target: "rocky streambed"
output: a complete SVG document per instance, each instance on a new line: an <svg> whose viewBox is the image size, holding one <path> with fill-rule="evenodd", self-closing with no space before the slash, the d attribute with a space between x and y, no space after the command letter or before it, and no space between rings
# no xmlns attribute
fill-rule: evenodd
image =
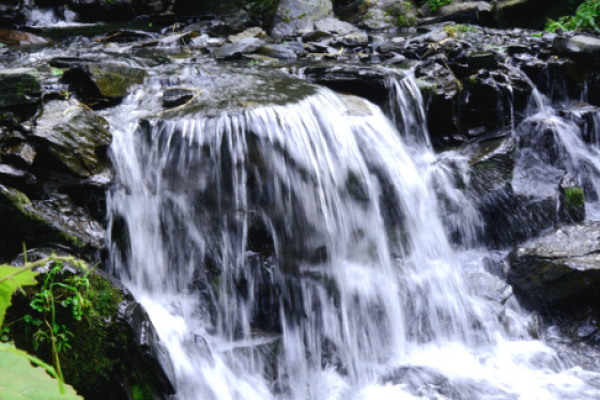
<svg viewBox="0 0 600 400"><path fill-rule="evenodd" d="M97 264L110 274L131 281L132 272L114 269L114 253L126 260L131 254L132 232L118 215L107 216L106 201L124 185L116 176L109 150L115 129L124 129L112 114L117 106L140 118L139 135L167 132L171 122L188 118L247 115L248 111L299 103L325 87L343 95L347 118L374 114L363 98L379 106L401 131L420 132L435 151L428 183L438 200L438 212L452 245L461 249L488 248L484 271L469 275L476 291L487 290L501 309L515 295L527 309L541 315L537 333L568 347L585 346L594 355L600 330L595 296L598 289L597 230L600 166L597 161L600 130L600 83L597 71L600 60L600 37L584 33L553 34L527 28L502 29L485 25L509 24L519 17L508 3L464 2L433 11L384 7L381 2L364 12L359 3L310 2L311 10L304 18L293 2L283 1L284 7L244 9L244 13L183 19L171 15L127 24L0 29L0 145L0 261L13 261L22 250L22 243L35 252L47 251L48 246ZM120 291L114 300L121 310L106 318L135 326L119 325L113 333L95 332L108 342L107 363L100 363L93 374L115 375L100 384L121 385L112 398L135 398L132 387L150 386L144 395L168 398L176 386L169 361L150 322L130 293L112 278L101 277ZM257 275L260 310L254 310L255 330L280 334L280 306L271 300L278 295L265 275L272 272L275 243L263 221L251 218L247 241ZM202 274L196 274L192 284L209 302L223 270L218 255L204 256ZM280 257L287 265L328 259L327 248L284 244ZM223 200L199 183L182 183L203 202L197 210L210 215ZM267 175L258 142L247 139L256 182ZM135 348L126 358L133 375L113 369L121 361L116 345ZM200 173L209 167L180 156L168 160ZM349 179L349 196L364 201L364 187ZM75 376L72 384L92 399L85 377ZM419 19L419 26L398 29L398 17ZM406 90L424 101L424 109L418 109L403 97ZM101 20L120 10L120 2L104 7ZM183 180L182 176L164 174L170 190ZM95 13L80 3L75 10L90 21ZM592 356L587 355L585 367L597 372ZM168 5L157 2L144 6L167 10ZM175 14L190 7L174 2ZM172 256L188 262L194 255L178 254ZM449 181L461 196L445 190ZM300 176L309 172L290 162ZM176 229L163 221L160 230ZM250 25L262 19L271 21L260 26ZM13 24L22 12L14 8ZM404 137L409 144L423 139ZM449 398L463 398L441 390ZM184 140L167 146L184 146ZM465 219L474 218L466 228Z"/></svg>

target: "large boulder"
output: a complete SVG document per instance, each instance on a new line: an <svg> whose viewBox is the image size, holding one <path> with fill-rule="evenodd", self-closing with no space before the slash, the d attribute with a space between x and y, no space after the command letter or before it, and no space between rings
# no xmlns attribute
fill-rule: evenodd
<svg viewBox="0 0 600 400"><path fill-rule="evenodd" d="M105 160L104 154L111 141L111 135L108 124L104 119L98 116L88 108L75 100L54 100L45 104L43 112L36 121L36 127L30 135L47 147L47 152L57 160L73 174L82 177L88 177L103 170Z"/></svg>
<svg viewBox="0 0 600 400"><path fill-rule="evenodd" d="M410 1L387 0L360 0L356 1L346 0L334 0L334 7L336 15L341 19L373 31L381 31L410 26L415 25L416 21L416 11L414 5Z"/></svg>
<svg viewBox="0 0 600 400"><path fill-rule="evenodd" d="M600 64L600 38L579 34L571 37L563 36L557 36L554 40L553 47L556 52L560 54L566 54L575 57L579 57L589 61L596 65Z"/></svg>
<svg viewBox="0 0 600 400"><path fill-rule="evenodd" d="M314 23L325 18L333 16L332 2L329 0L281 0L278 5L274 16L273 25L271 33L274 38L279 39L301 35L314 30Z"/></svg>
<svg viewBox="0 0 600 400"><path fill-rule="evenodd" d="M509 258L510 266L509 277L510 281L518 290L521 296L533 306L543 306L573 304L582 302L589 305L596 304L600 289L600 222L585 222L580 224L563 227L541 237L530 241L522 245L512 252Z"/></svg>
<svg viewBox="0 0 600 400"><path fill-rule="evenodd" d="M43 268L39 268L38 287L28 287L24 292L17 292L13 297L13 305L8 309L5 321L10 327L9 339L14 340L17 347L37 356L48 363L53 365L51 343L35 332L46 332L43 313L31 303L43 288L50 291L55 298L53 320L57 341L60 345L60 365L66 382L70 384L87 400L105 399L120 400L165 400L170 399L174 391L174 375L170 359L145 311L128 290L118 281L96 268L87 273L79 268L80 260L74 258L72 262L50 262ZM53 253L63 257L72 256L58 248L41 247L26 252L28 261L36 261L47 257ZM24 260L21 255L10 264L17 266L23 265ZM72 289L61 285L79 289L79 298ZM43 285L47 279L50 284ZM76 299L77 303L68 300Z"/></svg>
<svg viewBox="0 0 600 400"><path fill-rule="evenodd" d="M152 15L161 13L169 10L172 4L172 0L155 0L151 1L145 0L104 0L100 1L94 0L70 0L68 3L69 8L77 13L81 21L87 22L108 21L127 21L136 16L141 15Z"/></svg>
<svg viewBox="0 0 600 400"><path fill-rule="evenodd" d="M440 8L433 12L428 12L427 6L423 8L427 17L422 20L421 23L428 23L444 21L464 22L477 23L485 25L490 24L492 17L492 9L490 3L483 1L469 1L467 2L455 3L440 7Z"/></svg>

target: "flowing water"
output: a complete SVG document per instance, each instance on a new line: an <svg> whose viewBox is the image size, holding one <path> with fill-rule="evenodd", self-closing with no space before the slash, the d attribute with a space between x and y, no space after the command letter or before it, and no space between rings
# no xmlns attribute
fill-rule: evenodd
<svg viewBox="0 0 600 400"><path fill-rule="evenodd" d="M113 127L114 140L111 149L118 185L109 197L114 272L125 280L149 313L173 361L176 372L177 399L583 399L600 398L600 374L580 367L582 360L573 352L556 350L537 337L536 320L520 309L508 285L485 270L486 263L499 258L482 247L477 239L483 227L474 206L456 184L455 173L466 175L467 161L451 151L436 156L430 148L420 94L411 75L401 79L390 75L391 120L376 106L360 98L340 95L275 72L265 76L250 71L219 73L197 64L170 78L151 78L106 115ZM163 112L159 100L165 86L203 87L203 107ZM577 164L591 162L590 147L568 138L560 151L582 156L570 160L574 175L583 177ZM549 123L561 132L570 131L570 123L547 110L530 117L533 123ZM235 93L222 94L210 80L236 81ZM450 230L459 230L463 239L459 247L449 241Z"/></svg>

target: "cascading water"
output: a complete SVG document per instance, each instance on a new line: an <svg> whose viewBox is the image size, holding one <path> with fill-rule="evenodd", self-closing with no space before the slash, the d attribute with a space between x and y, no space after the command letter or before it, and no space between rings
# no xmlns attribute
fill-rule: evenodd
<svg viewBox="0 0 600 400"><path fill-rule="evenodd" d="M396 124L389 121L377 107L357 97L338 95L287 77L257 77L258 93L268 97L268 103L234 94L227 101L199 82L207 73L199 67L186 69L175 81L155 79L138 88L109 116L115 135L111 150L119 184L110 197L113 267L147 309L176 367L178 399L473 399L576 399L600 397L599 374L576 367L578 361L562 356L528 334L532 324L510 296L510 287L484 270L482 261L489 256L484 249L474 249L478 222L473 208L459 209L469 201L455 187L450 172L435 161L422 120L423 109L412 77L392 81ZM183 83L205 88L203 95L215 104L227 104L226 110L208 113L192 106L162 112L158 100L163 86ZM453 250L444 225L459 225L462 214L470 250ZM443 224L438 200L441 195L455 205L457 216ZM221 77L214 73L214 79L237 81L240 75ZM278 94L283 86L287 97Z"/></svg>

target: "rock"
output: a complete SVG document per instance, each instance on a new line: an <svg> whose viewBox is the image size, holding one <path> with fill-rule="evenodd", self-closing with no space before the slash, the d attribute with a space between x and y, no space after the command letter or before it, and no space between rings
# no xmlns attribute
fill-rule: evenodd
<svg viewBox="0 0 600 400"><path fill-rule="evenodd" d="M592 61L596 65L600 65L600 38L582 35L576 35L572 37L560 36L555 36L553 43L553 47L556 52L560 54L567 54L573 56L581 56Z"/></svg>
<svg viewBox="0 0 600 400"><path fill-rule="evenodd" d="M341 21L336 18L328 17L323 19L316 21L314 26L316 31L326 32L333 36L345 36L358 31L356 27L349 23Z"/></svg>
<svg viewBox="0 0 600 400"><path fill-rule="evenodd" d="M256 54L252 54L248 55L244 55L243 57L248 59L253 60L254 63L262 65L267 64L275 64L279 63L279 59L270 57L264 55Z"/></svg>
<svg viewBox="0 0 600 400"><path fill-rule="evenodd" d="M510 266L509 277L511 283L519 290L519 294L533 306L545 306L580 303L595 304L599 293L600 273L600 222L586 222L561 228L524 244L512 252L509 257Z"/></svg>
<svg viewBox="0 0 600 400"><path fill-rule="evenodd" d="M504 27L513 27L517 26L526 28L543 29L545 22L548 17L547 12L557 4L564 3L562 0L499 0L494 5L493 13L497 25Z"/></svg>
<svg viewBox="0 0 600 400"><path fill-rule="evenodd" d="M469 52L467 55L467 61L469 65L469 71L477 71L481 69L486 69L490 70L498 67L498 61L495 54L491 52L482 51L482 52L477 51L473 52Z"/></svg>
<svg viewBox="0 0 600 400"><path fill-rule="evenodd" d="M146 70L139 68L134 68L121 65L106 63L88 63L83 61L81 65L78 61L70 64L74 66L64 72L61 78L61 82L69 85L69 90L78 94L83 101L90 106L96 108L100 108L117 104L123 97L129 94L131 86L143 83L147 75Z"/></svg>
<svg viewBox="0 0 600 400"><path fill-rule="evenodd" d="M87 279L89 283L82 317L79 321L73 317L72 307L55 306L54 321L73 335L68 338L69 351L61 360L61 367L66 382L74 386L79 394L90 400L110 399L119 400L129 400L134 392L135 398L168 400L174 393L174 376L171 361L144 309L121 283L95 267L88 275L70 262L63 262L61 271L52 275L53 283L74 285L74 278ZM31 333L35 325L22 319L26 315L42 321L44 317L29 305L41 288L41 284L36 288L30 288L13 296L13 304L8 310L6 318L11 324L10 336L18 347L52 364L52 353L46 341L34 346ZM32 261L43 259L53 253L64 257L73 256L60 247L54 248L46 246L27 251L27 260ZM49 276L49 272L55 264L40 270L38 281L42 282ZM74 295L56 285L51 290L56 295ZM24 260L20 255L11 265L22 265Z"/></svg>
<svg viewBox="0 0 600 400"><path fill-rule="evenodd" d="M231 43L224 45L215 51L214 54L217 59L239 59L244 54L249 54L257 52L263 44L261 40L257 38L251 37L246 37L248 38L241 39L234 43Z"/></svg>
<svg viewBox="0 0 600 400"><path fill-rule="evenodd" d="M297 52L303 52L288 45L284 46L285 45L268 44L263 46L259 49L259 53L266 56L275 58L280 59L292 60L298 58Z"/></svg>
<svg viewBox="0 0 600 400"><path fill-rule="evenodd" d="M357 24L361 27L374 31L380 31L396 29L399 27L407 27L416 24L416 9L412 2L404 1L382 0L375 0L339 1L334 1L336 15L342 20Z"/></svg>
<svg viewBox="0 0 600 400"><path fill-rule="evenodd" d="M396 37L390 41L381 43L376 45L375 48L378 52L383 53L392 53L392 52L396 53L404 51L407 41L404 37Z"/></svg>
<svg viewBox="0 0 600 400"><path fill-rule="evenodd" d="M352 33L347 35L343 37L342 42L344 45L349 47L364 46L369 43L369 39L367 35L361 32L355 32L357 33Z"/></svg>
<svg viewBox="0 0 600 400"><path fill-rule="evenodd" d="M145 0L127 0L101 1L79 0L68 0L68 5L70 9L78 14L80 21L85 22L112 21L129 21L134 17L142 15L155 15L167 11L173 2L172 0L155 0L151 1Z"/></svg>
<svg viewBox="0 0 600 400"><path fill-rule="evenodd" d="M27 167L31 167L34 161L37 154L36 150L29 144L25 142L20 143L6 146L3 148L1 153L3 161L8 162L14 165L27 168Z"/></svg>
<svg viewBox="0 0 600 400"><path fill-rule="evenodd" d="M162 103L165 108L173 108L181 105L192 99L195 94L194 91L187 89L165 89L163 92L163 98Z"/></svg>
<svg viewBox="0 0 600 400"><path fill-rule="evenodd" d="M290 37L301 35L312 30L329 31L329 29L324 29L321 27L315 27L315 22L333 15L332 6L332 2L328 0L281 0L278 5L274 17L274 26L271 32L271 36L278 40ZM346 34L351 32L343 32Z"/></svg>
<svg viewBox="0 0 600 400"><path fill-rule="evenodd" d="M42 113L36 121L37 125L31 136L46 144L48 152L75 175L85 177L101 171L105 161L101 154L111 142L111 136L108 123L93 112L74 100L63 101L55 100L49 102L45 105Z"/></svg>
<svg viewBox="0 0 600 400"><path fill-rule="evenodd" d="M332 67L320 66L307 66L304 72L305 77L311 82L326 86L333 90L343 93L355 95L366 98L371 101L382 106L386 104L389 98L389 91L386 85L387 76L388 72L384 69L378 68L347 65L337 65Z"/></svg>
<svg viewBox="0 0 600 400"><path fill-rule="evenodd" d="M41 95L41 91L39 81L39 75L35 69L29 68L18 68L16 69L4 69L0 70L0 108L6 108L28 106L37 103Z"/></svg>
<svg viewBox="0 0 600 400"><path fill-rule="evenodd" d="M424 19L423 22L428 23L444 21L451 21L459 23L467 22L474 23L479 23L484 25L489 24L492 20L492 10L490 4L484 1L467 1L443 6L436 10L431 17Z"/></svg>
<svg viewBox="0 0 600 400"><path fill-rule="evenodd" d="M37 45L51 43L48 39L32 34L32 33L14 30L8 29L0 29L0 42L12 46Z"/></svg>
<svg viewBox="0 0 600 400"><path fill-rule="evenodd" d="M233 43L245 38L253 38L266 39L267 37L266 33L259 27L254 27L246 30L236 35L229 36L227 39L228 42Z"/></svg>
<svg viewBox="0 0 600 400"><path fill-rule="evenodd" d="M89 252L93 254L103 247L105 234L102 226L90 218L83 210L78 207L65 195L53 194L45 200L31 200L23 193L17 190L0 184L0 215L6 224L1 236L5 246L18 252L24 242L31 247L45 242L62 244L71 248L78 252Z"/></svg>

